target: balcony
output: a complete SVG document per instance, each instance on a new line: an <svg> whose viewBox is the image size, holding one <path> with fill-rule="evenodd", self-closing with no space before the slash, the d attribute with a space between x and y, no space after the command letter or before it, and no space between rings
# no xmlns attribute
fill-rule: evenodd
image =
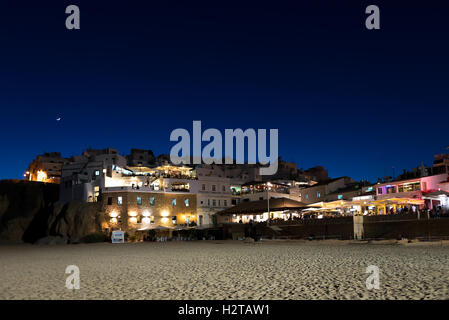
<svg viewBox="0 0 449 320"><path fill-rule="evenodd" d="M119 186L115 187L108 187L104 188L104 191L117 191L136 192L165 192L165 190L156 190L150 186L137 187L129 186Z"/></svg>

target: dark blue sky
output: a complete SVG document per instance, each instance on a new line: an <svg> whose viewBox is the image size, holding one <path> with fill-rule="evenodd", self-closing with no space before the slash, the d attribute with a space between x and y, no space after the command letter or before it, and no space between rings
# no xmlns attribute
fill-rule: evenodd
<svg viewBox="0 0 449 320"><path fill-rule="evenodd" d="M60 151L67 156L79 153L87 147L114 147L127 154L132 147L152 149L156 154L168 152L173 144L169 140L170 131L179 127L191 130L192 120L201 120L206 128L279 128L279 155L305 168L317 165L328 167L330 176L349 175L357 179L367 178L373 180L396 168L396 173L424 162L430 165L434 153L443 153L448 144L449 94L448 86L449 64L449 5L447 1L410 2L404 1L177 1L3 1L0 5L0 93L2 152L0 159L0 178L20 178L31 160L42 151ZM81 9L81 30L65 30L65 6L76 3ZM370 31L365 28L365 7L370 4L379 5L381 14L381 30Z"/></svg>

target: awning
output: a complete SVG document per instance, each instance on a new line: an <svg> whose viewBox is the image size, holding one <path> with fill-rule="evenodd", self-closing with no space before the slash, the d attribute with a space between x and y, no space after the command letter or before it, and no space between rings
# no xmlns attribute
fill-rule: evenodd
<svg viewBox="0 0 449 320"><path fill-rule="evenodd" d="M156 226L148 225L150 226L146 226L139 229L137 229L137 231L141 231L156 230L170 230L174 229L172 227L162 226Z"/></svg>
<svg viewBox="0 0 449 320"><path fill-rule="evenodd" d="M312 208L307 208L301 211L306 212L335 212L339 213L339 210L337 209L328 208L322 207L324 208L320 208L310 207Z"/></svg>
<svg viewBox="0 0 449 320"><path fill-rule="evenodd" d="M173 229L176 231L181 230L190 230L195 228L197 227L188 226L190 227L182 226L177 226Z"/></svg>
<svg viewBox="0 0 449 320"><path fill-rule="evenodd" d="M334 200L336 201L326 202L321 202L309 204L308 207L313 208L325 209L329 209L330 210L339 208L348 207L352 206L353 202L352 201L340 200Z"/></svg>
<svg viewBox="0 0 449 320"><path fill-rule="evenodd" d="M438 200L440 198L449 197L449 192L444 191L440 190L441 191L432 192L424 194L423 195L423 199L433 199Z"/></svg>
<svg viewBox="0 0 449 320"><path fill-rule="evenodd" d="M270 199L268 204L268 200L262 200L246 202L243 202L235 206L226 209L217 213L217 214L221 215L244 214L262 214L268 211L268 205L271 212L297 209L301 209L307 207L304 203L286 198L276 198L274 199Z"/></svg>

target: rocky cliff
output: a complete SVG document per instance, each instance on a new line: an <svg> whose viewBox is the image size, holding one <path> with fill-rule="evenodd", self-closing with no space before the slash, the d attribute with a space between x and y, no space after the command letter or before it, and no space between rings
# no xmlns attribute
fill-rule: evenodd
<svg viewBox="0 0 449 320"><path fill-rule="evenodd" d="M4 180L0 182L0 240L17 242L22 241L32 243L36 242L38 239L50 236L58 236L66 238L70 242L77 242L87 235L101 231L101 218L99 204L95 203L74 202L63 205L58 202L59 192L59 186L54 184L48 184L36 182L13 180Z"/></svg>

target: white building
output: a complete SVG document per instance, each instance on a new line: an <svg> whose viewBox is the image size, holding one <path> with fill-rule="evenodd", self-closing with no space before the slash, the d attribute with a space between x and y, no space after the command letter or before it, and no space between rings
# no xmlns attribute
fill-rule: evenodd
<svg viewBox="0 0 449 320"><path fill-rule="evenodd" d="M448 174L445 173L440 174L411 179L389 182L376 185L376 191L377 199L381 200L383 199L398 198L425 199L425 207L432 210L434 206L440 206L445 209L449 209L447 197L447 193L449 192L449 187Z"/></svg>
<svg viewBox="0 0 449 320"><path fill-rule="evenodd" d="M300 202L302 197L299 194L299 187L291 183L282 183L270 181L265 182L250 182L246 183L241 186L240 198L240 202L256 201L269 199L282 198L288 199Z"/></svg>
<svg viewBox="0 0 449 320"><path fill-rule="evenodd" d="M80 200L88 202L97 202L105 186L106 176L108 172L108 168L112 168L113 165L122 166L126 166L127 161L126 157L119 155L117 149L107 148L109 149L97 150L89 149L80 156L75 156L69 163L62 165L60 187L60 202L65 203L75 200Z"/></svg>
<svg viewBox="0 0 449 320"><path fill-rule="evenodd" d="M219 166L215 165L201 165L195 169L198 180L197 205L198 221L198 226L210 227L216 224L217 222L215 214L231 206L231 195L230 178L225 178L225 170Z"/></svg>

